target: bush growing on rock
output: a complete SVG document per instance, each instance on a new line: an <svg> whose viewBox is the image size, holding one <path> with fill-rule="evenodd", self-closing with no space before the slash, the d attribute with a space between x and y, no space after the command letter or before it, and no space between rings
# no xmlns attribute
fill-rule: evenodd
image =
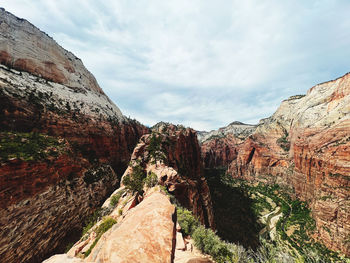
<svg viewBox="0 0 350 263"><path fill-rule="evenodd" d="M155 184L156 186L158 182L158 178L156 174L152 172L145 178L145 184L148 185L146 186L150 188L155 186Z"/></svg>
<svg viewBox="0 0 350 263"><path fill-rule="evenodd" d="M113 207L115 207L118 203L121 196L123 195L124 191L119 191L117 194L113 195L112 196L110 201L110 205Z"/></svg>
<svg viewBox="0 0 350 263"><path fill-rule="evenodd" d="M102 222L95 231L96 235L97 235L96 238L93 243L89 248L84 255L86 257L90 254L92 250L95 246L104 233L110 229L117 221L114 219L110 217L105 217Z"/></svg>
<svg viewBox="0 0 350 263"><path fill-rule="evenodd" d="M155 164L157 164L157 161L164 161L166 158L164 151L162 148L162 138L159 134L153 133L152 134L149 144L147 148L152 159L154 159L151 161Z"/></svg>
<svg viewBox="0 0 350 263"><path fill-rule="evenodd" d="M179 225L181 226L182 232L185 236L190 235L192 235L194 231L199 225L199 223L197 219L193 216L191 211L188 210L181 207L178 207L177 210L177 217Z"/></svg>
<svg viewBox="0 0 350 263"><path fill-rule="evenodd" d="M143 192L143 188L145 176L146 175L142 167L138 164L137 165L133 167L133 171L132 173L125 176L123 180L123 183L126 188L134 193L137 193L142 194Z"/></svg>
<svg viewBox="0 0 350 263"><path fill-rule="evenodd" d="M193 237L195 244L195 246L203 252L210 255L218 262L233 262L232 259L233 254L230 250L228 245L217 236L211 229L207 229L203 226L198 226L193 233Z"/></svg>

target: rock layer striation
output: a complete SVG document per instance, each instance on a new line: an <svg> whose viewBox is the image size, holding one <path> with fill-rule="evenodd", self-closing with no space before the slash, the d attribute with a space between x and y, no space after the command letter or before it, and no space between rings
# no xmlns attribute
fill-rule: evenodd
<svg viewBox="0 0 350 263"><path fill-rule="evenodd" d="M232 176L254 181L269 183L277 183L291 187L296 197L308 202L315 220L317 230L314 236L322 242L329 248L349 255L350 251L349 239L350 235L350 212L349 208L350 182L350 73L338 79L317 85L310 89L306 95L293 96L283 102L278 109L271 117L261 120L254 133L241 142L226 143L230 138L226 138L221 143L211 140L202 144L202 153L205 159L206 166L211 167L226 164L227 156L233 159L229 164L228 171Z"/></svg>
<svg viewBox="0 0 350 263"><path fill-rule="evenodd" d="M7 144L8 155L0 160L0 256L4 262L38 262L47 255L63 248L76 232L80 232L85 218L94 211L117 186L121 175L127 166L134 147L139 139L148 129L136 121L126 118L114 103L105 95L93 76L75 56L61 47L51 38L24 19L20 19L0 8L0 120L1 134L5 136L18 136L23 133L23 145L30 142L26 137L49 136L65 143L66 151L57 153L57 149L42 149L41 155L25 158L13 155L11 145Z"/></svg>

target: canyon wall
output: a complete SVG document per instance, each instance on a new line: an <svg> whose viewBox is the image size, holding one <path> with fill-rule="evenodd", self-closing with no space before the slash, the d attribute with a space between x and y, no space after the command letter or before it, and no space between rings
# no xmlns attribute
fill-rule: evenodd
<svg viewBox="0 0 350 263"><path fill-rule="evenodd" d="M123 175L121 187L114 192L104 203L102 207L104 217L95 223L66 254L53 256L44 263L55 263L64 261L79 262L198 262L213 262L209 257L203 255L193 247L190 237L182 235L177 215L179 205L191 210L201 223L214 229L214 221L210 193L203 172L196 132L192 129L170 124L161 123L152 128L152 133L142 136L134 150L128 167ZM98 234L104 222L113 222L113 226L102 235Z"/></svg>
<svg viewBox="0 0 350 263"><path fill-rule="evenodd" d="M198 138L201 148L201 153L203 161L205 168L227 168L232 161L236 159L239 146L243 143L245 139L255 131L257 125L250 125L235 121L224 127L208 132L197 132Z"/></svg>
<svg viewBox="0 0 350 263"><path fill-rule="evenodd" d="M281 184L293 188L295 196L308 202L315 220L317 230L314 236L322 242L329 248L350 255L350 224L349 197L350 191L350 74L346 74L341 78L314 86L305 95L293 96L283 102L276 112L269 118L261 120L255 132L242 143L232 145L225 143L234 152L233 161L229 164L228 171L232 176L252 181ZM216 150L216 142L206 142L206 146L212 144L215 149L206 148L204 153L211 151L214 155L206 160L205 165L210 166L222 157L215 154Z"/></svg>
<svg viewBox="0 0 350 263"><path fill-rule="evenodd" d="M148 129L136 121L126 118L114 103L105 95L93 76L73 54L63 49L50 37L25 20L16 17L0 8L0 136L1 140L0 177L0 256L4 262L38 262L51 253L61 249L80 232L85 218L92 213L119 184L120 178L127 166L132 152L139 139Z"/></svg>

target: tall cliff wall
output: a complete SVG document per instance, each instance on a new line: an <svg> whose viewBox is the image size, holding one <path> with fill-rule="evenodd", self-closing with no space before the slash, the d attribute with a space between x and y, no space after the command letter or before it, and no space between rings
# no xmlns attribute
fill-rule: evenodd
<svg viewBox="0 0 350 263"><path fill-rule="evenodd" d="M103 92L92 75L74 55L61 47L51 38L27 21L16 17L0 8L0 135L1 139L0 178L0 256L4 262L39 262L44 257L62 247L76 232L80 232L85 218L94 211L115 188L130 159L134 147L139 139L148 129L142 125L123 116L119 109Z"/></svg>
<svg viewBox="0 0 350 263"><path fill-rule="evenodd" d="M349 255L350 251L349 237L350 233L350 213L349 209L350 181L350 73L342 77L316 86L309 90L306 96L294 96L282 102L281 106L270 118L262 120L256 131L250 136L238 148L237 158L230 165L228 171L235 177L240 177L248 180L284 184L294 188L296 197L308 202L312 210L313 217L316 221L317 232L315 236L331 249L338 250Z"/></svg>

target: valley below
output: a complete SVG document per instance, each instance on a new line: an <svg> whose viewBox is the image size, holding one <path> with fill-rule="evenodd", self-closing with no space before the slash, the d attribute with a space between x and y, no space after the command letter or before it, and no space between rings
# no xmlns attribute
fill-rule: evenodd
<svg viewBox="0 0 350 263"><path fill-rule="evenodd" d="M214 218L218 223L217 234L226 241L242 245L248 252L255 262L268 262L268 258L277 262L342 262L347 260L345 256L328 249L322 244L318 242L312 237L315 230L315 221L312 217L311 212L306 203L295 198L295 194L291 188L286 187L282 187L277 184L271 185L260 183L250 183L240 179L234 179L226 173L228 171L222 169L207 169L206 175L212 196L214 211Z"/></svg>

